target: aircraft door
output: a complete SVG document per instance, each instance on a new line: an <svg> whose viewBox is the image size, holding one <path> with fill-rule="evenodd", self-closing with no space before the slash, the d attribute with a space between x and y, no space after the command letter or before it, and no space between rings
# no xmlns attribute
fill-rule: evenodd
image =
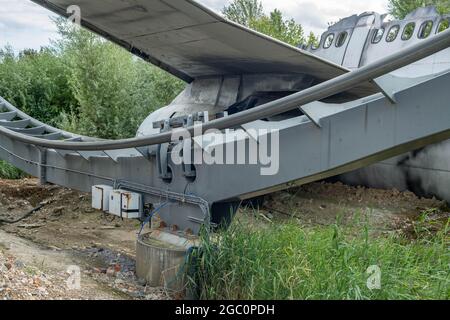
<svg viewBox="0 0 450 320"><path fill-rule="evenodd" d="M374 14L369 14L371 15L362 16L359 20L354 30L348 43L347 49L343 61L343 66L350 69L354 69L359 68L362 55L367 42L371 31L374 25L376 19Z"/></svg>

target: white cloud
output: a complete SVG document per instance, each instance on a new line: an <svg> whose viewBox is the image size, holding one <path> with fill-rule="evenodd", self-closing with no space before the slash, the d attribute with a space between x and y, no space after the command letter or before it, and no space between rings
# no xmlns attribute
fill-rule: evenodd
<svg viewBox="0 0 450 320"><path fill-rule="evenodd" d="M53 14L28 0L0 0L0 48L8 44L12 45L15 50L20 50L26 48L39 48L48 44L50 38L56 38L56 30L50 18Z"/></svg>
<svg viewBox="0 0 450 320"><path fill-rule="evenodd" d="M55 27L51 21L52 13L42 8L28 0L0 0L0 48L9 43L17 50L28 48L38 48L49 44L49 39L57 37ZM302 24L307 32L313 31L317 34L321 33L326 29L328 22L336 22L341 18L366 11L377 11L383 14L387 9L387 0L372 0L368 1L354 0L277 0L262 0L265 8L270 11L276 8L280 9L287 17L293 18L298 22ZM219 12L231 0L200 0L201 3Z"/></svg>

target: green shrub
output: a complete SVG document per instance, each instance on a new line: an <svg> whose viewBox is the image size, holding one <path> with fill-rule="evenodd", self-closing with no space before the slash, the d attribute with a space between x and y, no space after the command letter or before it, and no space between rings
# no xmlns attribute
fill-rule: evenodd
<svg viewBox="0 0 450 320"><path fill-rule="evenodd" d="M21 179L25 177L26 175L25 173L6 162L0 160L0 179L11 179L9 180L17 179Z"/></svg>
<svg viewBox="0 0 450 320"><path fill-rule="evenodd" d="M44 48L38 52L34 50L25 50L16 56L11 48L8 47L0 51L0 95L31 116L51 125L57 125L61 112L67 112L76 107L77 103L70 89L64 63L54 50L50 48Z"/></svg>
<svg viewBox="0 0 450 320"><path fill-rule="evenodd" d="M150 113L170 103L186 85L172 76L141 60L114 44L105 41L99 37L85 30L70 25L60 19L57 24L63 39L56 44L61 55L61 59L64 60L69 81L69 87L77 102L77 109L62 113L62 127L67 130L77 132L85 135L111 139L126 138L134 136L139 126Z"/></svg>
<svg viewBox="0 0 450 320"><path fill-rule="evenodd" d="M150 113L170 103L184 87L185 83L134 56L125 50L87 31L72 25L61 18L55 21L61 37L50 46L39 50L25 50L16 55L10 46L0 50L0 95L31 116L51 125L76 133L102 138L113 139L135 136L138 127Z"/></svg>

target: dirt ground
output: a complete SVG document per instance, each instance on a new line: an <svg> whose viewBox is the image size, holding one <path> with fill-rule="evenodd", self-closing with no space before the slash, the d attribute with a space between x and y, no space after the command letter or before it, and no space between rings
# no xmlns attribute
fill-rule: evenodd
<svg viewBox="0 0 450 320"><path fill-rule="evenodd" d="M26 179L17 181L0 180L0 220L15 220L37 208L41 208L30 216L16 223L0 223L0 266L7 264L9 269L0 269L0 298L19 299L166 299L170 296L163 289L146 287L136 279L134 274L135 266L134 257L137 234L140 228L139 222L116 219L92 209L90 195L54 186L39 187L36 179ZM20 291L27 291L28 285L26 280L22 289L21 283L14 283L14 279L27 275L27 269L32 276L39 278L36 283L47 283L48 294L33 293L25 296ZM81 268L81 290L68 290L66 283L70 276L68 270L72 265Z"/></svg>
<svg viewBox="0 0 450 320"><path fill-rule="evenodd" d="M135 243L140 226L137 221L124 221L91 209L90 195L54 186L39 187L35 178L16 181L0 180L0 299L168 299L171 295L161 288L150 288L139 282L134 275L135 265ZM344 223L363 217L379 232L407 232L415 220L427 213L427 219L446 220L450 217L450 211L446 203L433 199L421 199L408 192L389 191L350 187L342 184L314 183L296 189L277 193L267 197L261 210L242 210L240 215L256 214L268 220L296 218L303 225L326 225L335 223L338 216ZM68 286L74 266L80 270L81 289ZM16 220L28 214L26 218L15 223L4 222Z"/></svg>
<svg viewBox="0 0 450 320"><path fill-rule="evenodd" d="M263 208L267 213L269 218L273 216L286 219L295 218L303 225L329 225L337 222L356 225L367 224L375 233L390 233L395 232L410 235L413 231L414 226L419 219L424 219L429 223L445 224L450 217L450 209L445 201L434 199L419 198L411 192L400 192L396 190L383 190L349 186L341 183L331 183L319 182L302 186L298 188L273 194L266 197Z"/></svg>

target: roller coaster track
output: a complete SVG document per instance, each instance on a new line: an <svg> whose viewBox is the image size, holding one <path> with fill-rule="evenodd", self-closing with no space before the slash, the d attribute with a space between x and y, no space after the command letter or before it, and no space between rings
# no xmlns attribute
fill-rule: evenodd
<svg viewBox="0 0 450 320"><path fill-rule="evenodd" d="M365 81L375 79L428 56L450 47L450 29L427 40L386 57L359 69L313 87L279 100L224 118L213 121L203 125L203 132L210 129L216 129L220 130L233 127L286 112L312 102L321 100L333 95L350 89ZM57 140L52 137L58 137L58 131L64 137L75 137L72 135L59 131L25 115L21 114L23 118L22 122L10 123L6 122L0 129L0 133L23 142L43 147L68 150L94 151L123 149L147 146L170 142L172 134L168 132L148 137L114 141L88 142L64 142L55 141L51 142L47 140ZM27 126L29 122L48 129L55 136L27 135L27 131L8 130L7 125L19 127ZM187 129L194 137L195 133L194 126ZM12 112L21 113L15 107Z"/></svg>
<svg viewBox="0 0 450 320"><path fill-rule="evenodd" d="M201 134L210 129L220 130L239 127L246 129L261 127L261 119L280 114L300 107L305 116L274 124L280 131L280 153L283 169L274 177L259 177L257 168L245 166L235 168L215 166L198 166L196 181L187 180L181 168L172 165L172 181L161 179L153 146L171 143L172 131L162 132L155 135L114 141L96 139L72 134L47 125L23 113L4 99L0 97L0 157L8 161L32 175L40 177L43 182L49 182L86 191L96 184L108 184L141 192L149 197L145 201L158 204L165 197L178 203L173 206L168 206L165 214L169 223L197 231L208 217L204 207L225 201L230 202L288 187L294 184L313 181L368 165L408 151L450 138L450 72L414 81L407 79L392 80L388 73L450 47L450 30L448 30L359 69L289 96L240 113L204 123L200 134L194 125L186 128L193 136ZM384 92L340 105L328 105L319 101L352 88L367 80L376 81ZM221 185L210 181L222 181L225 186L232 177L247 177L248 181L233 186L231 179L228 185L232 190L225 190ZM174 206L183 207L183 213L174 214ZM346 150L345 146L353 146L355 150Z"/></svg>

